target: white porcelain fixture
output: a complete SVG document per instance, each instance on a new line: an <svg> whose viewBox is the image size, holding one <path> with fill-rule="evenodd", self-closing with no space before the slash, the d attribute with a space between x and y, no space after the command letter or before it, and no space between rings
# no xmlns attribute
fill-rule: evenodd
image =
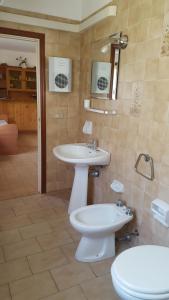
<svg viewBox="0 0 169 300"><path fill-rule="evenodd" d="M144 245L131 248L123 252L117 257L112 265L111 272L113 284L116 291L119 296L122 300L162 300L169 300L169 248L160 246L152 245Z"/></svg>
<svg viewBox="0 0 169 300"><path fill-rule="evenodd" d="M115 232L120 229L134 217L131 214L130 216L126 214L126 207L117 207L116 204L96 204L83 207L72 212L70 216L70 222L74 228L82 234L82 237L78 246L75 256L77 260L87 262L92 262L101 260L115 255Z"/></svg>
<svg viewBox="0 0 169 300"><path fill-rule="evenodd" d="M64 145L60 145L53 148L54 156L61 160L65 162L70 163L75 165L75 175L71 194L68 212L70 213L76 209L87 205L87 201L88 179L88 173L89 165L108 165L110 161L110 153L99 148L96 149L96 150L89 148L87 144L66 144Z"/></svg>

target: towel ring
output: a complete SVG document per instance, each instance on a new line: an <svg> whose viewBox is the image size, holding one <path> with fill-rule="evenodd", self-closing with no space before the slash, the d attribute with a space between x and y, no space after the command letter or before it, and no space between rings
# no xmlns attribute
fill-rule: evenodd
<svg viewBox="0 0 169 300"><path fill-rule="evenodd" d="M154 165L153 158L148 154L141 153L138 157L135 165L136 172L147 179L153 181L154 179ZM150 164L151 175L149 176L146 175L139 171L138 168L140 161L143 156L145 161L145 162L149 162Z"/></svg>

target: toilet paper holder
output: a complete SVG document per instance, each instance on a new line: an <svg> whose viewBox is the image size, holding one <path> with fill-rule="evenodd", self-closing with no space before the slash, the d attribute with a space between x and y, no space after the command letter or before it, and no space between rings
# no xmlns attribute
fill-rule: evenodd
<svg viewBox="0 0 169 300"><path fill-rule="evenodd" d="M135 166L136 172L147 179L153 181L154 179L154 165L153 158L148 154L140 153L137 159ZM149 176L145 174L144 174L138 170L138 167L142 157L144 158L144 161L149 163L150 165L150 176Z"/></svg>

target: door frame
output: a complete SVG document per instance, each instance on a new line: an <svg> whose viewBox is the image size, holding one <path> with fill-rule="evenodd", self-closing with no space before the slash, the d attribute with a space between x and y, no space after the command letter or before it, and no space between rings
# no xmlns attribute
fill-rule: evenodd
<svg viewBox="0 0 169 300"><path fill-rule="evenodd" d="M22 30L0 27L0 34L8 35L12 36L35 39L39 42L39 70L40 72L39 77L40 99L40 141L41 139L40 148L41 161L40 164L40 186L39 191L42 193L46 193L46 91L45 70L45 34L41 33ZM39 120L37 121L38 125L39 125Z"/></svg>

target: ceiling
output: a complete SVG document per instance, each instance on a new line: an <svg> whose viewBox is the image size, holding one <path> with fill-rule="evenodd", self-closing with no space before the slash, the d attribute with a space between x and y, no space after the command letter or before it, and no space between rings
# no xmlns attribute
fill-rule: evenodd
<svg viewBox="0 0 169 300"><path fill-rule="evenodd" d="M0 50L7 50L23 52L35 53L36 51L36 43L32 41L28 41L14 38L8 38L0 37Z"/></svg>
<svg viewBox="0 0 169 300"><path fill-rule="evenodd" d="M75 20L80 21L87 17L99 9L113 1L109 0L56 0L31 0L27 1L19 0L0 0L0 4L6 7L11 8L17 9L44 14L57 17L61 17Z"/></svg>

